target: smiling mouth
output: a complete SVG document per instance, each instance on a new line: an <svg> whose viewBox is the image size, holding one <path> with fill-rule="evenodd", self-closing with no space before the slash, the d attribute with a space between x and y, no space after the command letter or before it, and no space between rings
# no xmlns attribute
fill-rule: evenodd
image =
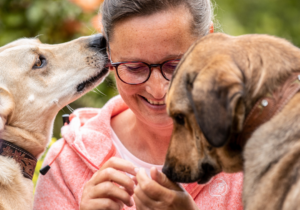
<svg viewBox="0 0 300 210"><path fill-rule="evenodd" d="M81 92L85 89L91 87L89 86L93 86L93 85L107 74L109 70L108 68L105 68L103 69L98 73L96 75L81 83L77 86L77 92Z"/></svg>
<svg viewBox="0 0 300 210"><path fill-rule="evenodd" d="M158 106L162 106L165 105L165 101L164 100L158 101L153 101L142 96L141 96L145 101L152 105Z"/></svg>

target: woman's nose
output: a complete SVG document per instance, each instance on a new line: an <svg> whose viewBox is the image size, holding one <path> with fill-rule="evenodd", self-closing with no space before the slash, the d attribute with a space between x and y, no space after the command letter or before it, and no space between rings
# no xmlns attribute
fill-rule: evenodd
<svg viewBox="0 0 300 210"><path fill-rule="evenodd" d="M150 94L156 99L161 99L165 96L169 85L169 81L164 78L161 72L159 67L154 67L150 76L150 77L146 83L146 91Z"/></svg>

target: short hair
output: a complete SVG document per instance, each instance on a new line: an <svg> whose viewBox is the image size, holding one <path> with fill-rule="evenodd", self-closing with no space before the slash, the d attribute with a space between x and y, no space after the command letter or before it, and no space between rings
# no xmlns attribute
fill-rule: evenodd
<svg viewBox="0 0 300 210"><path fill-rule="evenodd" d="M119 21L123 20L127 18L139 16L145 16L149 15L165 10L179 6L183 5L187 7L191 14L193 18L192 27L192 31L195 35L200 37L208 34L212 20L213 21L214 16L212 3L211 0L105 0L103 4L101 9L102 17L103 33L107 39L111 38L115 24Z"/></svg>

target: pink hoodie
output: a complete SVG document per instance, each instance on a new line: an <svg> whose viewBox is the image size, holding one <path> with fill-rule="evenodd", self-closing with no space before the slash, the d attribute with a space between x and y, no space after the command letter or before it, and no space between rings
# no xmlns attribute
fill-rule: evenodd
<svg viewBox="0 0 300 210"><path fill-rule="evenodd" d="M101 166L106 161L113 156L119 156L111 140L111 128L110 121L112 117L117 115L128 108L120 96L112 98L102 109L89 108L76 110L72 115L70 124L62 128L62 134L63 138L55 143L50 149L42 166L49 164L59 152L65 143L65 145L61 153L53 163L48 173L44 176L40 175L39 177L34 200L34 209L48 210L59 209L79 209L79 205L84 185ZM210 182L204 185L190 184L183 184L183 186L191 195L201 210L243 210L241 197L242 187L242 173L230 174L221 173L213 178ZM130 208L125 206L124 210L135 209L135 207Z"/></svg>

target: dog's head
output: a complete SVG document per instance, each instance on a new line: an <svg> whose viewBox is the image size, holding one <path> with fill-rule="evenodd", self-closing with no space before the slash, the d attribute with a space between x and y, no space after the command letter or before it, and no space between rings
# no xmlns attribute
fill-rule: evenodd
<svg viewBox="0 0 300 210"><path fill-rule="evenodd" d="M213 176L222 171L227 172L234 172L241 171L243 166L242 152L245 142L238 142L236 137L242 131L245 118L259 97L278 86L293 69L292 62L296 62L296 57L291 57L288 49L299 52L289 43L284 40L264 35L250 35L238 37L233 37L222 34L212 34L201 39L191 47L182 60L175 73L166 100L168 113L174 119L174 128L163 171L171 180L178 182L191 182L206 183Z"/></svg>
<svg viewBox="0 0 300 210"><path fill-rule="evenodd" d="M6 45L0 48L0 131L3 130L5 124L14 126L20 128L25 128L31 132L44 129L49 130L49 123L51 124L55 116L59 110L79 97L100 83L108 73L108 69L104 67L107 61L106 50L106 41L102 35L95 35L88 37L83 37L66 43L54 45L43 44L37 39L21 39Z"/></svg>

